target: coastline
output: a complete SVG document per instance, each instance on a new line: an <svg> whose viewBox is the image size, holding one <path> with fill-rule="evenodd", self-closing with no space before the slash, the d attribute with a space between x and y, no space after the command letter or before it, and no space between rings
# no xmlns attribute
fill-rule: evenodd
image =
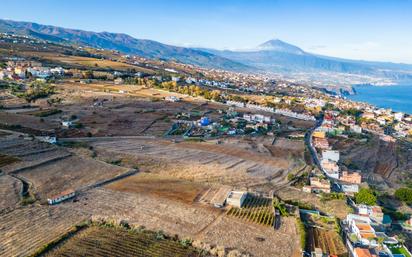
<svg viewBox="0 0 412 257"><path fill-rule="evenodd" d="M398 112L404 112L412 115L412 84L405 85L399 84L397 85L378 85L380 86L372 85L354 85L353 89L356 94L346 95L347 99L359 102L363 102L382 108L391 109Z"/></svg>

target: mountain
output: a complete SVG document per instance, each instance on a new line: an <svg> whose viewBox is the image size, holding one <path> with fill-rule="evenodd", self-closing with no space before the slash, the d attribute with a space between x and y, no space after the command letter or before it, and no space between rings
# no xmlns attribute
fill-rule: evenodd
<svg viewBox="0 0 412 257"><path fill-rule="evenodd" d="M298 47L280 40L278 39L273 39L268 41L267 41L257 47L258 50L265 51L272 51L288 53L293 54L304 54L304 51Z"/></svg>
<svg viewBox="0 0 412 257"><path fill-rule="evenodd" d="M102 48L121 51L127 54L135 54L143 57L156 59L169 60L173 60L184 63L196 65L209 68L216 68L239 71L247 70L252 68L245 65L211 53L195 49L173 46L157 42L152 40L138 39L132 37L126 34L118 33L101 32L99 33L74 29L70 29L53 26L45 25L29 22L20 22L0 19L0 32L7 33L12 33L34 37L40 39L47 40L60 43L64 42L90 46L96 48Z"/></svg>
<svg viewBox="0 0 412 257"><path fill-rule="evenodd" d="M357 61L318 55L306 52L300 48L291 44L282 41L278 39L274 39L266 42L256 47L255 49L246 51L235 51L208 49L198 49L211 53L267 71L276 72L335 72L375 76L381 76L391 78L411 78L412 65L378 62Z"/></svg>

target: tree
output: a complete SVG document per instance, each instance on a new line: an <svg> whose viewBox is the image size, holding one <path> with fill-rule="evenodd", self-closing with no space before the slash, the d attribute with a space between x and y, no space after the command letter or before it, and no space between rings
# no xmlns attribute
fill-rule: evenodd
<svg viewBox="0 0 412 257"><path fill-rule="evenodd" d="M399 199L401 201L408 203L412 203L412 189L408 188L400 188L395 191L395 197Z"/></svg>
<svg viewBox="0 0 412 257"><path fill-rule="evenodd" d="M365 188L361 188L358 193L355 194L355 201L357 204L376 205L377 198L376 197L371 189Z"/></svg>

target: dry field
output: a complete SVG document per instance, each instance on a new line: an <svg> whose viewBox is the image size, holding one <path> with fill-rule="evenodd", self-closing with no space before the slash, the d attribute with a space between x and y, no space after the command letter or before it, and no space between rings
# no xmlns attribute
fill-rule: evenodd
<svg viewBox="0 0 412 257"><path fill-rule="evenodd" d="M167 176L186 179L202 183L210 184L227 185L241 189L251 188L268 191L272 189L274 185L282 185L287 183L286 175L290 171L300 167L304 162L299 159L274 157L268 149L261 142L256 145L254 141L238 139L228 139L222 144L208 143L210 142L201 143L187 142L175 143L165 140L136 139L122 140L101 140L92 143L93 147L98 151L104 151L106 156L112 154L116 156L123 155L125 159L131 158L135 160L137 165L143 170ZM280 145L277 151L281 151ZM282 148L287 151L287 147ZM148 167L144 166L148 163Z"/></svg>
<svg viewBox="0 0 412 257"><path fill-rule="evenodd" d="M8 163L7 165L3 165L1 169L6 173L16 172L30 168L35 166L65 158L71 155L70 153L62 149L50 144L41 142L34 140L29 139L25 139L13 135L11 136L0 138L0 154L6 155L10 158L16 158L20 161Z"/></svg>
<svg viewBox="0 0 412 257"><path fill-rule="evenodd" d="M135 226L143 225L148 229L153 231L162 230L171 235L178 234L180 238L188 237L208 244L224 246L231 249L238 249L243 252L248 252L255 256L290 256L298 249L299 241L296 231L294 219L285 218L279 230L243 221L226 216L225 212L199 204L187 204L180 201L174 201L169 198L155 196L149 193L132 193L115 191L107 189L93 189L77 197L78 201L64 203L61 207L74 210L80 210L91 215L95 218L113 219L118 221L125 220Z"/></svg>
<svg viewBox="0 0 412 257"><path fill-rule="evenodd" d="M61 208L58 206L53 207L27 206L27 207L15 209L11 212L0 214L0 256L28 256L47 243L58 238L63 235L75 224L77 224L89 217L76 211Z"/></svg>
<svg viewBox="0 0 412 257"><path fill-rule="evenodd" d="M41 131L50 132L59 127L59 122L55 121L42 122L40 117L38 117L30 115L11 113L5 112L0 112L0 124L4 126L4 125L8 126L12 125L17 126L22 126L22 127L34 130Z"/></svg>
<svg viewBox="0 0 412 257"><path fill-rule="evenodd" d="M63 103L53 107L64 111L60 116L70 117L75 114L81 124L85 127L81 130L89 131L95 136L122 136L145 135L163 136L165 132L169 130L172 125L172 121L177 113L184 112L188 112L199 107L202 103L190 102L185 101L176 103L168 102L160 100L169 93L153 91L153 96L149 96L139 93L150 89L138 89L142 87L125 85L119 86L111 84L90 84L78 86L79 84L66 82L62 84L57 85L60 90L60 97L64 99ZM202 107L201 113L212 111L209 116L217 116L216 106L212 104ZM129 92L128 94L108 93L102 91L111 91L116 92L120 90L124 90ZM103 105L93 106L95 102L101 102ZM61 134L60 136L67 137L71 137Z"/></svg>
<svg viewBox="0 0 412 257"><path fill-rule="evenodd" d="M84 66L94 68L103 68L113 70L111 69L120 70L124 70L124 71L132 69L143 72L148 73L152 73L152 70L142 68L137 66L119 62L108 60L103 60L89 57L73 56L65 55L52 52L20 52L20 54L25 55L32 56L30 57L36 56L45 60L55 62L65 63L67 64Z"/></svg>
<svg viewBox="0 0 412 257"><path fill-rule="evenodd" d="M22 184L19 180L12 177L8 175L0 175L0 213L4 210L11 208L13 208L20 200L20 193L22 189Z"/></svg>
<svg viewBox="0 0 412 257"><path fill-rule="evenodd" d="M110 256L117 257L147 256L182 257L189 257L204 256L191 247L184 247L177 241L169 239L157 239L155 234L147 232L133 232L120 228L112 228L92 226L80 232L66 242L56 250L45 256L68 256L75 257L88 256L99 257Z"/></svg>
<svg viewBox="0 0 412 257"><path fill-rule="evenodd" d="M39 194L40 198L45 199L48 197L58 194L63 191L69 189L79 189L97 182L115 177L128 171L128 169L108 164L91 159L87 159L79 156L71 156L60 160L43 164L39 166L19 172L19 175L29 180L34 186L35 191Z"/></svg>
<svg viewBox="0 0 412 257"><path fill-rule="evenodd" d="M144 194L146 193L155 196L180 201L186 203L192 203L200 197L208 188L201 184L165 176L161 176L154 174L144 173L140 173L133 176L131 176L106 186L109 189L122 192L126 192Z"/></svg>

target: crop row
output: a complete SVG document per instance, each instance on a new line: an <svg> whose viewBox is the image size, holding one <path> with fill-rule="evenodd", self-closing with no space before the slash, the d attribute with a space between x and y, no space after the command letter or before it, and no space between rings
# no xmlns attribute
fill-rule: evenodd
<svg viewBox="0 0 412 257"><path fill-rule="evenodd" d="M263 198L251 196L249 196L245 201L244 207L240 208L233 207L233 208L229 210L228 215L244 220L245 220L259 224L270 226L272 226L274 221L274 217L273 208L271 205L271 199L267 198Z"/></svg>

